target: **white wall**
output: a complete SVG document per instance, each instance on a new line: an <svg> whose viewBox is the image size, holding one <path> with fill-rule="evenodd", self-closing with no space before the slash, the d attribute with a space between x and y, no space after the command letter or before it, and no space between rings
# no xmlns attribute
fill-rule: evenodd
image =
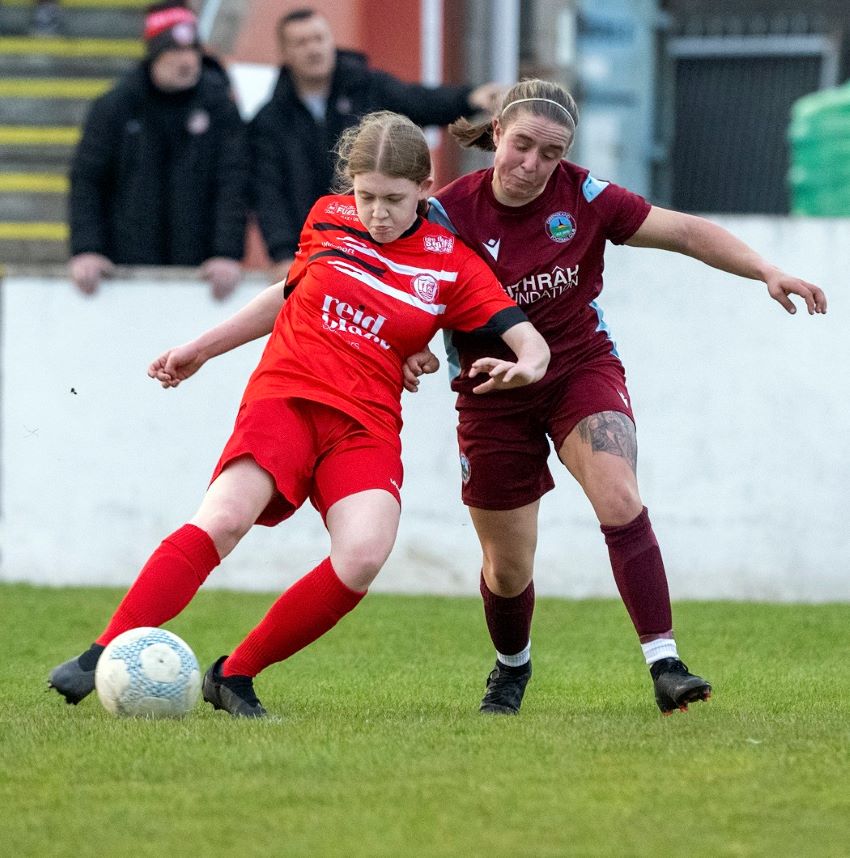
<svg viewBox="0 0 850 858"><path fill-rule="evenodd" d="M850 529L848 525L850 412L847 273L850 266L850 223L741 218L722 221L772 260L826 288L831 304L826 317L788 316L767 297L763 286L707 269L690 259L654 251L610 247L602 304L626 365L638 422L640 484L664 551L673 597L817 601L850 599ZM84 299L58 279L10 276L2 283L2 580L44 583L128 584L154 546L194 512L233 420L243 385L259 354L260 343L218 359L177 390L164 391L146 376L146 366L158 353L225 317L262 287L259 281L247 282L226 305L212 303L203 284L136 280L110 282L95 299ZM474 593L480 563L475 538L458 497L459 479L451 397L443 376L427 378L419 395L406 396L404 513L397 548L375 586L380 591ZM564 470L553 461L559 487L543 500L537 582L540 594L579 596L615 594L606 552L590 507ZM310 505L276 529L255 528L210 580L210 586L280 590L325 556L328 538Z"/></svg>

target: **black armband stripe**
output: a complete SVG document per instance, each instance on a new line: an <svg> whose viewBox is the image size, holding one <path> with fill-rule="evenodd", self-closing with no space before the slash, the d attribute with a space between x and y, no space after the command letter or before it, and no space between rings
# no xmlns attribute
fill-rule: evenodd
<svg viewBox="0 0 850 858"><path fill-rule="evenodd" d="M471 333L477 334L494 335L499 336L511 328L520 323L529 321L527 315L518 307L514 306L499 311L491 317L489 321L485 325L475 329Z"/></svg>

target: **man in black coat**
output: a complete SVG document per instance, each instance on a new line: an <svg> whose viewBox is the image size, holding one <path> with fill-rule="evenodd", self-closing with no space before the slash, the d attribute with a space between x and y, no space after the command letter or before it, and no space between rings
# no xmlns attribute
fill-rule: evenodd
<svg viewBox="0 0 850 858"><path fill-rule="evenodd" d="M404 114L420 125L443 125L481 110L492 110L503 89L499 85L429 87L402 82L389 74L369 67L363 54L337 49L328 21L312 9L300 9L283 16L277 23L277 34L283 63L272 97L250 123L250 135L253 163L253 202L268 252L274 263L273 279L283 279L297 247L301 228L315 199L329 192L333 180L334 158L332 151L341 133L369 112L387 109Z"/></svg>
<svg viewBox="0 0 850 858"><path fill-rule="evenodd" d="M199 266L217 300L230 294L240 280L247 212L250 163L246 129L231 98L228 77L219 64L202 54L194 13L180 6L159 5L146 17L144 34L148 56L110 91L93 103L72 162L69 208L71 256L69 266L72 279L81 292L92 295L113 264Z"/></svg>

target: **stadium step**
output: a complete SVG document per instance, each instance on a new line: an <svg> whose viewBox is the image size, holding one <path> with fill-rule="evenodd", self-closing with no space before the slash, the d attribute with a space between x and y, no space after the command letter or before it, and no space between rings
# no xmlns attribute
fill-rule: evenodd
<svg viewBox="0 0 850 858"><path fill-rule="evenodd" d="M138 37L147 0L63 0L59 36L30 36L33 4L27 0L4 0L0 5L0 112L0 259L9 264L31 264L65 262L68 254L67 200L69 163L81 132L81 127L92 100L103 93L142 56L145 48Z"/></svg>
<svg viewBox="0 0 850 858"><path fill-rule="evenodd" d="M91 100L106 92L114 83L113 79L87 78L54 79L50 78L0 78L0 100L4 121L10 125L81 125L87 113Z"/></svg>
<svg viewBox="0 0 850 858"><path fill-rule="evenodd" d="M138 38L142 6L138 4L124 8L111 9L109 15L104 15L103 6L93 5L83 7L76 4L63 3L60 7L60 18L58 23L60 35L73 38L85 37ZM0 7L0 32L8 36L30 36L32 31L32 3L10 3L5 0Z"/></svg>

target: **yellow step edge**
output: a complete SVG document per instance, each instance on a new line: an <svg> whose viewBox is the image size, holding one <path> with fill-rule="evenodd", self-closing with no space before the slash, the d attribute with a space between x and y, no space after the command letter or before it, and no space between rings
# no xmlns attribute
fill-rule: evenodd
<svg viewBox="0 0 850 858"><path fill-rule="evenodd" d="M67 176L58 174L40 173L0 173L0 192L12 193L16 192L25 193L66 193L69 188L69 182Z"/></svg>
<svg viewBox="0 0 850 858"><path fill-rule="evenodd" d="M81 130L75 126L0 126L0 145L27 145L40 146L61 145L65 146L74 145L80 140Z"/></svg>
<svg viewBox="0 0 850 858"><path fill-rule="evenodd" d="M144 45L140 40L130 39L67 38L61 37L0 37L0 54L39 54L69 57L115 57L140 58L144 55Z"/></svg>
<svg viewBox="0 0 850 858"><path fill-rule="evenodd" d="M0 240L37 240L60 241L68 240L68 224L56 222L0 222Z"/></svg>
<svg viewBox="0 0 850 858"><path fill-rule="evenodd" d="M59 5L64 8L73 8L77 9L92 8L116 7L133 9L137 9L143 12L150 4L150 0L60 0ZM2 5L16 7L20 7L25 6L30 7L33 5L32 0L3 0Z"/></svg>
<svg viewBox="0 0 850 858"><path fill-rule="evenodd" d="M90 99L98 97L111 88L114 82L112 79L74 78L26 78L10 79L0 79L0 97L15 98L51 98Z"/></svg>

